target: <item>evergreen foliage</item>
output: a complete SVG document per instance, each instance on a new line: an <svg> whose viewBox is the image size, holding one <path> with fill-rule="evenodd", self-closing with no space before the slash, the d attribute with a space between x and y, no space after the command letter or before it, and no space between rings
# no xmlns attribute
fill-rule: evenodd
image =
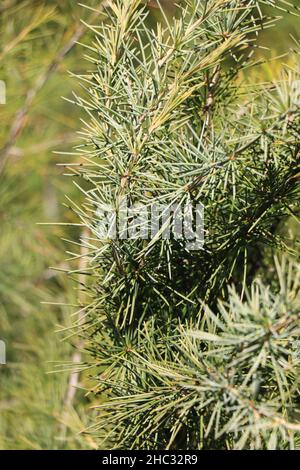
<svg viewBox="0 0 300 470"><path fill-rule="evenodd" d="M297 37L297 9L288 1L182 1L176 10L175 0L126 1L89 0L87 9L72 0L2 0L0 7L0 79L6 81L7 103L1 106L0 149L0 339L6 340L8 364L0 366L0 449L142 448L211 449L299 448L298 348L299 310L298 218L299 128L299 47L288 31ZM101 206L111 204L116 208L125 195L129 201L150 206L155 202L199 201L205 205L205 245L202 251L189 252L180 240L103 240L100 236ZM63 160L52 151L68 149L75 140L82 106L86 110L84 140L72 164L66 164L77 177L75 186L54 164ZM261 44L272 46L272 57L292 43L294 53L258 68L250 64L262 56ZM57 237L75 241L67 260L62 260L62 244ZM76 42L87 42L88 67ZM69 97L73 85L78 110L60 96ZM71 284L61 271L67 271L72 279L78 272L79 286ZM285 21L277 23L267 16L285 15ZM70 344L62 341L56 330L63 330ZM68 69L81 76L76 83L68 74ZM64 192L68 194L67 207L60 207ZM69 211L70 200L81 221ZM79 96L80 84L86 88L86 95ZM35 223L50 222L50 229ZM81 349L85 343L89 359ZM88 428L95 415L95 427ZM59 219L65 223L54 228Z"/></svg>
<svg viewBox="0 0 300 470"><path fill-rule="evenodd" d="M237 80L238 73L249 69L258 31L274 22L261 13L263 5L275 6L273 1L188 0L180 3L172 20L161 7L162 20L152 29L148 28L148 11L139 0L108 1L104 26L90 26L95 34L94 42L86 46L92 70L78 77L85 91L85 96L75 96L74 102L85 110L83 143L78 149L83 164L73 167L73 172L88 182L78 187L84 193L84 203L72 207L90 234L81 240L88 253L90 281L84 284L89 300L85 305L85 326L81 331L93 360L85 365L95 367L93 392L103 398L94 432L103 447L151 449L227 449L294 448L299 446L299 268L296 262L272 260L275 253L296 258L296 246L281 227L292 217L299 220L299 68L287 70L280 81L263 85L245 86ZM110 206L117 213L125 197L131 203L149 207L158 202L166 204L203 203L205 212L205 243L203 249L190 251L183 241L156 236L150 240L101 238L99 227L103 208ZM278 9L287 7L287 2L277 2ZM289 5L291 13L297 14L297 8Z"/></svg>

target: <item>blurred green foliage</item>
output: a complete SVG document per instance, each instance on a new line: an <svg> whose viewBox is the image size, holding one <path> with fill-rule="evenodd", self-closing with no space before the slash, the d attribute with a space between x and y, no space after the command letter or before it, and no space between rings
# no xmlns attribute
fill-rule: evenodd
<svg viewBox="0 0 300 470"><path fill-rule="evenodd" d="M75 264L64 260L65 247L60 238L80 238L79 228L53 225L47 227L36 224L40 222L73 222L71 212L63 206L65 193L72 195L72 183L55 164L68 158L52 153L56 150L69 151L77 140L76 131L80 126L78 112L73 105L62 99L62 95L69 98L77 85L67 71L79 72L87 66L82 59L83 49L75 44L76 40L86 42L84 27L80 19L90 22L93 12L82 7L74 0L2 0L0 7L0 44L0 79L5 81L7 88L7 104L0 106L0 231L0 337L7 343L7 366L0 366L0 449L41 449L94 448L94 442L82 432L92 418L89 400L80 389L71 403L66 403L69 377L67 373L51 373L57 363L72 362L74 348L56 332L58 325L63 328L70 327L74 308L78 301L77 287L62 272L49 270L49 266L56 266L62 270L71 268ZM274 56L287 50L292 44L289 33L296 35L300 18L289 16L278 22L276 28L265 31L261 37L261 45L271 47L272 51L258 50L257 55ZM88 0L87 5L101 7L101 0ZM164 1L169 14L173 13L172 2ZM158 18L154 2L151 3L153 19ZM101 14L91 22L102 21ZM81 377L79 387L83 387L85 379ZM48 301L56 304L42 304Z"/></svg>
<svg viewBox="0 0 300 470"><path fill-rule="evenodd" d="M67 70L80 71L82 50L71 39L80 39L76 34L85 30L79 18L88 19L92 13L72 1L5 0L1 5L1 31L0 78L5 81L7 90L7 104L1 106L0 149L0 217L1 229L0 252L1 265L0 278L0 336L7 344L7 365L0 368L0 448L31 448L35 449L58 448L88 448L94 444L77 433L86 427L85 408L90 404L79 391L72 405L65 406L69 374L63 373L50 374L58 361L72 361L73 348L56 333L58 326L68 327L74 308L58 304L77 304L77 288L61 273L50 270L49 265L68 270L71 264L64 260L64 247L59 238L67 237L72 229L53 225L49 227L38 225L39 222L72 221L72 216L63 208L64 192L72 193L71 180L62 176L63 171L55 165L62 158L53 151L68 149L75 143L79 119L75 108L61 97L69 97L75 85ZM40 304L49 301L58 305ZM70 49L66 54L66 44Z"/></svg>

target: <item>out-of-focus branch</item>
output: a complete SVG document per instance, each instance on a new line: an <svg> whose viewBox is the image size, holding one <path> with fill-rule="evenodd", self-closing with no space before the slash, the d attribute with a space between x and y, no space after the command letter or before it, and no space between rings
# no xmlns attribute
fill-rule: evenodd
<svg viewBox="0 0 300 470"><path fill-rule="evenodd" d="M71 50L86 31L88 27L87 24L93 23L93 22L101 13L107 4L107 2L103 2L100 9L93 11L86 24L78 23L73 33L70 38L58 52L48 66L37 79L34 85L27 93L24 104L22 106L16 113L11 126L5 143L2 149L0 149L0 175L4 168L10 155L10 153L18 138L22 133L26 123L26 118L36 96L56 70L64 58Z"/></svg>
<svg viewBox="0 0 300 470"><path fill-rule="evenodd" d="M59 136L56 138L49 140L43 141L26 148L26 151L21 148L17 147L11 147L9 154L12 162L14 162L21 158L25 155L33 155L41 153L59 146L72 143L77 141L77 135L71 132Z"/></svg>
<svg viewBox="0 0 300 470"><path fill-rule="evenodd" d="M88 237L89 233L88 228L84 228L82 232L81 241L81 250L79 264L79 296L79 304L84 305L84 300L85 294L84 295L85 276L86 278L85 272L87 267L88 255L88 249L85 244L85 241ZM75 396L79 381L80 374L78 371L74 371L69 378L68 386L65 397L64 402L64 407L69 407L72 403ZM84 345L84 341L80 338L75 345L75 350L72 356L72 363L75 365L81 362L82 351L81 351ZM85 311L84 307L78 312L78 328L84 324L84 317Z"/></svg>

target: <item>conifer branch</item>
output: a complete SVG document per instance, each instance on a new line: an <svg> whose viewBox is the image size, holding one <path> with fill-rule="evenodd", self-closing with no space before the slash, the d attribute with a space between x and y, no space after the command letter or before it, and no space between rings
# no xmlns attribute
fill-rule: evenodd
<svg viewBox="0 0 300 470"><path fill-rule="evenodd" d="M261 14L260 5L275 6L273 1L188 0L179 3L175 16L170 20L161 9L164 20L149 31L147 24L148 10L142 1L110 1L105 26L93 29L96 39L88 49L93 71L78 77L85 90L84 96L74 96L74 103L86 112L82 134L83 140L76 155L81 157L82 165L68 166L89 185L77 185L83 196L82 205L73 206L80 221L90 231L89 266L93 281L88 288L92 301L87 305L85 330L91 354L98 367L93 392L106 394L107 400L98 408L99 416L94 432L103 446L114 448L185 449L295 448L299 444L298 391L299 347L292 348L299 336L299 266L295 263L281 265L275 260L277 274L270 279L270 260L278 250L292 253L278 229L292 211L299 221L299 101L294 90L299 79L300 70L294 70L283 82L252 91L235 82L236 73L249 66L249 49L266 19ZM125 199L132 209L136 203L140 211L162 204L166 207L203 204L205 220L205 240L202 249L191 250L181 237L164 237L166 227L176 219L172 213L152 237L125 237L120 232L114 237L102 232L107 206L116 217ZM126 218L128 231L136 227L135 215ZM287 2L279 2L276 8L284 8ZM259 273L267 283L256 280ZM235 74L228 67L232 60Z"/></svg>

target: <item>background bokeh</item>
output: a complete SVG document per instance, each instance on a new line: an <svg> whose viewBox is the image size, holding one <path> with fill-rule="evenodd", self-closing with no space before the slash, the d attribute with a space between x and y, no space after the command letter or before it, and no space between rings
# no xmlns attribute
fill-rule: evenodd
<svg viewBox="0 0 300 470"><path fill-rule="evenodd" d="M0 449L43 449L94 448L95 444L89 435L82 432L90 422L93 414L91 398L84 393L84 387L89 375L80 376L76 393L70 395L70 373L57 371L76 359L76 335L66 342L78 302L78 286L63 271L79 268L66 252L71 247L63 239L80 239L80 228L67 223L77 222L69 208L65 194L72 198L80 197L71 179L63 175L64 169L57 165L74 157L55 152L70 152L78 140L77 132L80 128L80 116L76 107L61 97L72 98L72 93L80 92L78 84L70 74L84 71L86 66L83 56L86 52L77 42L89 43L91 34L80 20L94 24L101 21L101 14L82 7L74 0L2 0L0 6L0 79L5 81L7 88L7 104L0 107L0 339L5 340L7 347L7 365L0 367ZM274 27L261 32L256 57L272 59L271 64L257 67L251 74L251 81L269 79L280 72L281 63L289 60L289 54L277 61L276 57L293 47L292 35L297 36L299 17L283 14L283 18ZM87 5L101 10L101 0L86 0ZM173 12L173 1L163 0L169 15ZM158 16L154 0L151 3L152 22ZM44 221L50 225L38 225Z"/></svg>

